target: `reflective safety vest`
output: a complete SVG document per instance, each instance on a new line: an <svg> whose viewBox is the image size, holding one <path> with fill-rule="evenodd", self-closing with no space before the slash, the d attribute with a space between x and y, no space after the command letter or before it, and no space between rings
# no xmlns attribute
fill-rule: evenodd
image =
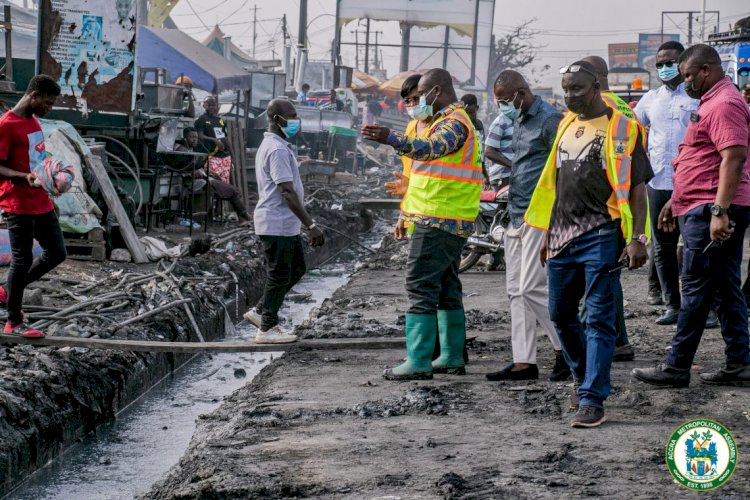
<svg viewBox="0 0 750 500"><path fill-rule="evenodd" d="M623 99L618 96L613 92L609 91L602 91L600 94L603 100L607 106L625 115L627 118L635 120L636 118L634 113L630 107Z"/></svg>
<svg viewBox="0 0 750 500"><path fill-rule="evenodd" d="M639 126L637 122L628 118L615 109L610 120L605 141L605 155L607 176L616 198L619 214L611 214L614 219L620 217L622 233L627 243L633 238L633 219L629 201L631 185L631 164L632 154L637 144ZM569 112L560 123L552 149L524 217L528 225L548 231L556 193L557 153L559 142L569 125L575 121L577 115ZM650 224L646 216L645 233L650 239Z"/></svg>
<svg viewBox="0 0 750 500"><path fill-rule="evenodd" d="M468 134L465 142L458 150L436 159L423 161L415 160L412 165L408 188L401 204L401 210L406 214L442 218L456 220L474 221L479 211L479 202L483 178L481 163L481 155L479 139L471 120L461 107L449 111L446 115L442 116L429 127L428 137L434 133L448 120L458 120L466 127Z"/></svg>

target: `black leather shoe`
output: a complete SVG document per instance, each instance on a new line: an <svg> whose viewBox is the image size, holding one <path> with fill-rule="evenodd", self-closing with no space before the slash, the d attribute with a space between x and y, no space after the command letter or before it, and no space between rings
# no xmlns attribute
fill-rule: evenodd
<svg viewBox="0 0 750 500"><path fill-rule="evenodd" d="M650 288L648 293L647 302L650 305L662 305L663 303L662 293L660 289L654 288Z"/></svg>
<svg viewBox="0 0 750 500"><path fill-rule="evenodd" d="M690 369L680 369L669 366L667 363L662 363L653 368L637 368L632 370L631 374L637 379L643 382L659 386L669 386L677 388L686 387L690 384Z"/></svg>
<svg viewBox="0 0 750 500"><path fill-rule="evenodd" d="M514 380L534 380L538 379L538 368L536 364L531 365L527 368L515 371L511 370L515 365L512 363L499 371L486 374L486 378L491 381Z"/></svg>
<svg viewBox="0 0 750 500"><path fill-rule="evenodd" d="M571 371L565 360L563 355L559 352L556 356L555 363L551 373L549 377L549 381L558 382L567 380L571 375Z"/></svg>
<svg viewBox="0 0 750 500"><path fill-rule="evenodd" d="M622 346L616 347L613 354L613 362L630 361L634 360L635 356L635 351L631 344L627 344Z"/></svg>
<svg viewBox="0 0 750 500"><path fill-rule="evenodd" d="M671 325L676 324L678 319L679 313L679 309L671 307L668 307L663 314L658 317L655 322L659 325Z"/></svg>
<svg viewBox="0 0 750 500"><path fill-rule="evenodd" d="M703 383L718 385L743 386L750 385L750 365L729 365L715 372L700 374L700 378Z"/></svg>
<svg viewBox="0 0 750 500"><path fill-rule="evenodd" d="M719 327L720 323L717 314L714 310L710 310L709 313L708 317L705 324L705 329L713 329Z"/></svg>

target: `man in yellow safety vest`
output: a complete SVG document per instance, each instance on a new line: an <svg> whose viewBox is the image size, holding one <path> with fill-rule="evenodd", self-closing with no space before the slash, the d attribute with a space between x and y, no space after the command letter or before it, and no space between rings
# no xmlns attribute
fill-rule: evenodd
<svg viewBox="0 0 750 500"><path fill-rule="evenodd" d="M638 124L604 103L593 65L580 61L561 69L564 97L570 113L562 119L550 154L525 215L528 224L548 231L540 253L541 262L548 267L550 316L559 334L565 359L572 370L577 390L571 401L571 410L578 411L570 425L574 427L595 427L606 421L603 404L610 390L610 372L616 337L614 300L619 280L619 261L627 257L630 269L641 267L647 260L648 227L646 223L647 208L645 182L653 176L642 142ZM577 312L582 297L588 309L586 325L582 326Z"/></svg>
<svg viewBox="0 0 750 500"><path fill-rule="evenodd" d="M390 380L431 379L434 373L464 374L465 370L463 352L466 332L461 283L458 276L458 268L462 249L467 237L472 233L474 221L478 213L482 179L480 144L473 125L456 96L451 75L439 67L424 74L418 83L418 113L433 116L427 137L408 137L377 125L362 127L363 138L392 146L398 154L413 159L408 187L401 206L402 212L394 230L397 240L406 238L405 221L414 225L407 264L406 287L410 302L406 317L407 361L399 366L386 370L383 376ZM439 336L441 348L440 357L431 362L436 339L435 330Z"/></svg>

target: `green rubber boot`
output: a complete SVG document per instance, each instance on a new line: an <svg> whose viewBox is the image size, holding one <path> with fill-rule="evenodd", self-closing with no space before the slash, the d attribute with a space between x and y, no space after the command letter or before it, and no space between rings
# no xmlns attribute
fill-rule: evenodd
<svg viewBox="0 0 750 500"><path fill-rule="evenodd" d="M433 314L413 314L407 313L405 330L406 340L407 360L399 366L385 370L383 377L388 380L424 380L433 378L433 372L431 360L436 340L437 316Z"/></svg>
<svg viewBox="0 0 750 500"><path fill-rule="evenodd" d="M464 375L466 372L464 358L464 349L466 334L465 318L464 309L458 310L438 310L437 315L439 341L441 348L441 355L431 363L434 373L445 373L455 375Z"/></svg>

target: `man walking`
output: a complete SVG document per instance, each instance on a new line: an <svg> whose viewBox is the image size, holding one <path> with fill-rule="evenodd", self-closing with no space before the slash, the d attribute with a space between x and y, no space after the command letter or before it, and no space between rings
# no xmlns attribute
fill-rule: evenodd
<svg viewBox="0 0 750 500"><path fill-rule="evenodd" d="M732 384L750 382L750 341L748 333L748 311L741 288L741 266L744 235L750 220L750 162L747 157L750 140L750 111L722 69L720 57L714 48L699 43L685 50L678 59L679 69L685 80L685 90L689 96L701 100L697 110L693 112L677 157L674 162L674 190L670 201L665 204L659 217L661 227L667 232L674 228L676 216L684 242L682 270L682 301L671 349L665 362L654 368L634 369L632 373L639 380L656 385L683 387L689 385L691 367L703 332L706 319L715 297L719 297L718 314L725 343L726 365L716 372L700 374L701 381L711 384Z"/></svg>
<svg viewBox="0 0 750 500"><path fill-rule="evenodd" d="M596 427L605 421L604 402L610 391L610 372L615 344L615 305L619 276L618 261L627 256L630 269L641 267L647 260L646 210L647 205L645 183L653 176L642 142L638 124L603 102L594 67L582 60L561 69L564 98L570 112L561 122L552 150L526 213L526 223L548 231L540 253L541 260L548 266L550 316L558 331L566 360L572 371L577 390L571 401L571 409L578 411L571 423L572 427ZM579 319L578 307L583 297L589 315L583 328Z"/></svg>
<svg viewBox="0 0 750 500"><path fill-rule="evenodd" d="M14 107L0 118L0 206L7 223L12 255L12 259L6 286L0 288L0 304L7 308L8 318L2 333L29 338L41 338L45 336L43 332L32 328L25 322L22 310L23 293L27 285L39 279L65 260L66 254L62 232L49 195L41 186L33 172L42 170L46 154L43 132L36 117L42 117L51 109L60 93L60 86L48 75L36 75L30 82L25 93ZM35 238L43 249L42 257L33 261L32 245Z"/></svg>
<svg viewBox="0 0 750 500"><path fill-rule="evenodd" d="M259 199L254 212L255 231L263 243L267 260L267 279L262 298L254 308L245 313L244 317L259 329L254 342L261 344L290 343L297 340L297 336L286 333L279 325L278 313L286 295L304 274L306 270L302 242L300 235L302 225L307 229L310 245L314 247L324 245L324 235L304 208L304 192L295 155L287 141L299 132L301 124L294 107L289 101L276 99L270 102L267 108L268 127L256 156L256 177Z"/></svg>
<svg viewBox="0 0 750 500"><path fill-rule="evenodd" d="M427 137L406 137L381 126L366 126L361 130L364 138L392 146L398 154L414 158L408 188L401 206L402 213L394 230L397 239L405 239L405 221L410 222L414 227L407 263L406 287L410 302L406 317L407 361L384 372L384 378L391 380L431 379L435 373L465 374L463 354L466 333L461 284L458 273L461 252L467 237L473 232L473 224L478 212L482 178L479 141L470 119L457 99L450 74L442 69L432 69L424 74L418 84L419 99L418 114L433 117ZM439 332L441 356L431 363L435 342L435 331Z"/></svg>
<svg viewBox="0 0 750 500"><path fill-rule="evenodd" d="M663 85L646 93L638 103L634 109L640 123L649 127L648 150L654 176L647 186L651 226L653 233L653 258L663 293L666 307L662 315L655 320L658 325L671 325L676 324L680 306L679 275L677 260L677 249L679 237L679 231L666 232L658 228L659 213L672 194L673 159L677 156L678 146L682 141L689 123L691 114L697 108L698 102L686 94L683 79L678 70L677 61L684 48L678 41L668 41L660 46L656 55L656 66L659 78Z"/></svg>
<svg viewBox="0 0 750 500"><path fill-rule="evenodd" d="M506 286L510 301L513 362L501 370L486 375L487 380L521 380L538 379L536 331L537 321L548 335L556 352L556 362L549 380L560 381L570 377L570 371L562 355L559 338L549 317L547 281L546 273L537 259L545 233L541 230L527 225L523 218L552 146L562 114L533 94L522 75L512 70L504 70L498 77L494 85L494 94L502 116L506 116L514 121L512 148L514 156L510 177L509 200L510 222L505 234Z"/></svg>

